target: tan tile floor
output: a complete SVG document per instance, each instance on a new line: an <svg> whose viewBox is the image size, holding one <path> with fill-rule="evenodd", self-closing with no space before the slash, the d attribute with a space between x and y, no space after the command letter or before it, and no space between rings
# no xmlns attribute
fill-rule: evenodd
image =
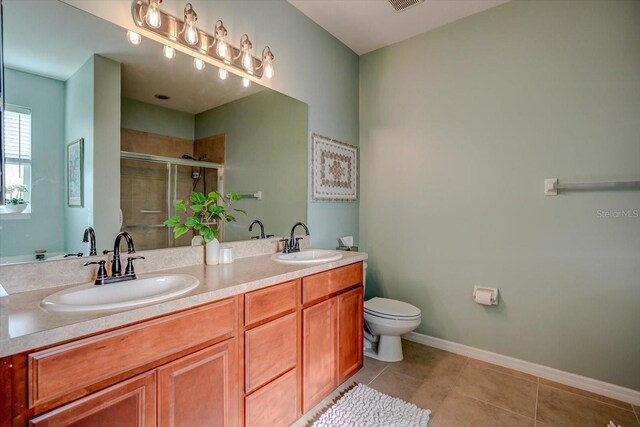
<svg viewBox="0 0 640 427"><path fill-rule="evenodd" d="M382 392L405 400L432 411L431 427L467 426L482 427L518 426L541 427L606 427L610 420L624 427L640 427L640 409L629 404L546 380L527 374L403 340L404 360L396 363L384 363L365 357L364 368L295 424L296 427L303 426L343 390L355 382L363 383Z"/></svg>

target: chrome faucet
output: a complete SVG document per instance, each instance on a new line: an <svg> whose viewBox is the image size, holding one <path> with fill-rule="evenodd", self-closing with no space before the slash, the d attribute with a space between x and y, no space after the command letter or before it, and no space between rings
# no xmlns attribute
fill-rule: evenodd
<svg viewBox="0 0 640 427"><path fill-rule="evenodd" d="M248 231L252 231L253 226L256 224L258 224L260 228L260 236L254 236L250 238L253 239L264 239L265 237L264 227L262 222L261 221L256 219L250 225Z"/></svg>
<svg viewBox="0 0 640 427"><path fill-rule="evenodd" d="M286 253L299 252L300 248L299 241L303 239L303 237L296 238L294 234L296 228L299 226L303 227L307 236L309 236L309 231L306 225L301 222L297 222L291 229L290 239L287 242L287 239L283 239L284 243L284 248L283 252Z"/></svg>
<svg viewBox="0 0 640 427"><path fill-rule="evenodd" d="M95 233L94 229L90 226L84 230L83 242L86 243L90 242L90 251L89 256L93 256L97 255L96 242Z"/></svg>

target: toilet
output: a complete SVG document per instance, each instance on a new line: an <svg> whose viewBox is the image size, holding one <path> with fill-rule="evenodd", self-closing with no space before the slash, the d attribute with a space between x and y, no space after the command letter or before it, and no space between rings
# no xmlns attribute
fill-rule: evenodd
<svg viewBox="0 0 640 427"><path fill-rule="evenodd" d="M401 335L408 333L416 329L421 324L421 310L412 305L401 301L385 298L376 297L364 302L364 321L365 325L364 336L364 355L384 362L397 362L403 359L401 340ZM365 263L365 274L367 266ZM366 278L364 281L366 287Z"/></svg>

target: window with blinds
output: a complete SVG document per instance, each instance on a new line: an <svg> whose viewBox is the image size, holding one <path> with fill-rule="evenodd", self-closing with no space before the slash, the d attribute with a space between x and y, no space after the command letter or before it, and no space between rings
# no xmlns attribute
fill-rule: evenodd
<svg viewBox="0 0 640 427"><path fill-rule="evenodd" d="M22 195L26 202L30 202L31 185L31 111L27 108L7 104L4 112L4 116L5 160L5 184L6 188L16 185L25 185L28 191ZM4 196L9 197L9 192Z"/></svg>

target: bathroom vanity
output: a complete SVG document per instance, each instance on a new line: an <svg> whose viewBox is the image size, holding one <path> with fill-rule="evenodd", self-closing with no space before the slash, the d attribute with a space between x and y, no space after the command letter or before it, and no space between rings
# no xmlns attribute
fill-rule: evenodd
<svg viewBox="0 0 640 427"><path fill-rule="evenodd" d="M193 266L174 269L178 273L195 275L202 284L184 298L125 312L92 315L45 313L42 317L63 316L65 325L29 335L3 339L0 378L3 399L0 408L0 426L108 425L129 426L182 426L207 425L286 426L293 422L361 368L362 364L363 298L362 278L364 254L353 253L336 262L311 266L277 265L268 255L243 259L226 266ZM11 314L17 305L28 305L29 294L38 299L43 292L29 292L12 296L3 306ZM94 329L93 333L82 335L83 325ZM12 348L25 350L6 355ZM47 346L36 344L58 339Z"/></svg>

